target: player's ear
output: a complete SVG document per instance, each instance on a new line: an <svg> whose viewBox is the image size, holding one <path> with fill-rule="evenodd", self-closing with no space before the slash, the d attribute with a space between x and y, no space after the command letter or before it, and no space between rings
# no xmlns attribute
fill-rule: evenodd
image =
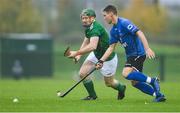
<svg viewBox="0 0 180 113"><path fill-rule="evenodd" d="M92 22L94 21L95 17L90 17Z"/></svg>
<svg viewBox="0 0 180 113"><path fill-rule="evenodd" d="M113 13L111 12L110 11L110 16L113 17Z"/></svg>

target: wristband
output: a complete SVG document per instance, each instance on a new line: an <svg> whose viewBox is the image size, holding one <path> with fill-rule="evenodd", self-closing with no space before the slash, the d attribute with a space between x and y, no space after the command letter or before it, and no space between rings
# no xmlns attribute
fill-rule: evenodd
<svg viewBox="0 0 180 113"><path fill-rule="evenodd" d="M103 64L105 62L103 60L99 60L98 62Z"/></svg>

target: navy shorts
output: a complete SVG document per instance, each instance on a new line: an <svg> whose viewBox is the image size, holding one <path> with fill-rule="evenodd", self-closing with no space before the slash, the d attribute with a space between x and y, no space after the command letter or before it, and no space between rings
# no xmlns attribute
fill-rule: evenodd
<svg viewBox="0 0 180 113"><path fill-rule="evenodd" d="M143 68L143 64L146 58L146 55L142 55L144 56L132 56L128 57L126 63L125 62L125 67L131 67L135 69L137 71L142 72Z"/></svg>

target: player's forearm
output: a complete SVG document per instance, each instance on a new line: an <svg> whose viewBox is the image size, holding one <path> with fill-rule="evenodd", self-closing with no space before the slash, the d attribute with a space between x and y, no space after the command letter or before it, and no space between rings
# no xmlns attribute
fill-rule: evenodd
<svg viewBox="0 0 180 113"><path fill-rule="evenodd" d="M81 45L80 49L79 50L87 46L89 42L89 40L85 37L82 44ZM78 55L81 56L83 55Z"/></svg>
<svg viewBox="0 0 180 113"><path fill-rule="evenodd" d="M81 49L88 45L89 41L85 36L83 43L81 45L80 49Z"/></svg>
<svg viewBox="0 0 180 113"><path fill-rule="evenodd" d="M96 49L97 48L92 45L88 44L88 45L82 48L77 51L77 55L82 55L90 52Z"/></svg>
<svg viewBox="0 0 180 113"><path fill-rule="evenodd" d="M138 36L141 40L146 51L147 50L149 49L149 45L147 40L143 32L139 30L137 33Z"/></svg>
<svg viewBox="0 0 180 113"><path fill-rule="evenodd" d="M90 40L86 38L86 42L89 44L85 44L87 45L77 51L77 55L82 55L90 52L96 49L98 45L99 37L91 37L91 39Z"/></svg>
<svg viewBox="0 0 180 113"><path fill-rule="evenodd" d="M110 55L111 55L115 48L115 44L111 45L109 47L101 58L100 60L102 61L106 61Z"/></svg>

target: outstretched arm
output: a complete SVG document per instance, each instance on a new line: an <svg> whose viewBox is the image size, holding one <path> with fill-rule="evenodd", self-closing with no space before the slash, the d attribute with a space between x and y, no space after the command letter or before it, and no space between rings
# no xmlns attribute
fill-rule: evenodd
<svg viewBox="0 0 180 113"><path fill-rule="evenodd" d="M155 58L155 54L153 50L150 49L152 48L150 48L147 40L143 32L139 30L139 31L136 32L137 35L141 40L145 49L147 57L151 59L151 58Z"/></svg>

